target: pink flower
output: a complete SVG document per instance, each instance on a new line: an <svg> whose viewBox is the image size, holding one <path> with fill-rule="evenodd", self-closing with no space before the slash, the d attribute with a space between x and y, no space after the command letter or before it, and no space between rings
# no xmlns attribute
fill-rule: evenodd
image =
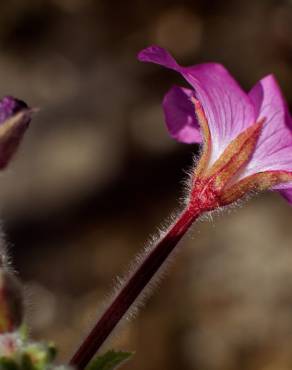
<svg viewBox="0 0 292 370"><path fill-rule="evenodd" d="M196 171L196 179L194 188L200 179L212 179L215 188L220 191L220 205L228 204L253 190L278 190L292 205L292 120L281 91L273 75L269 75L260 80L249 93L245 93L236 81L222 65L214 63L209 63L188 67L181 67L166 50L156 46L152 46L139 53L138 57L140 61L151 62L162 65L180 73L190 85L191 89L174 86L164 97L163 106L166 123L171 136L181 142L188 143L200 143L204 141L203 152Z"/></svg>
<svg viewBox="0 0 292 370"><path fill-rule="evenodd" d="M172 220L168 228L164 231L136 259L137 266L133 265L129 274L125 276L119 288L115 292L112 300L98 320L89 334L71 359L70 365L80 370L84 369L92 358L128 311L156 279L159 272L163 271L169 258L174 254L179 242L193 223L203 214L234 202L249 192L269 189L278 190L292 203L292 120L275 78L270 75L259 81L247 95L222 65L212 63L189 67L179 66L172 56L162 48L152 46L139 53L139 60L160 64L178 72L187 80L193 89L174 87L165 95L163 106L167 126L171 136L184 143L203 143L201 156L191 176L188 197L177 217Z"/></svg>
<svg viewBox="0 0 292 370"><path fill-rule="evenodd" d="M125 278L109 304L89 334L71 359L70 364L79 370L83 370L126 313L154 280L159 272L164 270L167 261L174 253L179 242L193 223L203 214L234 202L250 192L269 189L279 190L292 205L292 120L275 78L270 75L259 81L247 95L222 65L211 63L190 67L181 67L170 54L160 47L152 46L140 52L138 58L142 61L160 64L178 72L185 78L192 88L173 87L166 95L163 102L166 123L171 136L184 143L203 143L201 156L191 176L188 196L180 212L165 231L136 259L137 264Z"/></svg>

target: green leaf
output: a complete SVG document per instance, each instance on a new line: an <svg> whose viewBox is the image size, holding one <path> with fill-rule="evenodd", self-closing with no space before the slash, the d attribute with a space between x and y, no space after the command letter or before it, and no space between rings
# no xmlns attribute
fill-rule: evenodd
<svg viewBox="0 0 292 370"><path fill-rule="evenodd" d="M47 345L47 362L49 363L54 361L57 355L57 350L54 343L53 342L49 342Z"/></svg>
<svg viewBox="0 0 292 370"><path fill-rule="evenodd" d="M97 357L87 366L86 370L111 370L116 369L131 357L134 354L131 352L127 352L117 351L111 350L102 355Z"/></svg>
<svg viewBox="0 0 292 370"><path fill-rule="evenodd" d="M18 370L19 368L17 364L13 359L6 357L1 357L0 360L0 370Z"/></svg>
<svg viewBox="0 0 292 370"><path fill-rule="evenodd" d="M55 346L51 343L28 343L24 349L22 354L23 360L22 368L25 370L42 370L52 363L56 355L56 350Z"/></svg>
<svg viewBox="0 0 292 370"><path fill-rule="evenodd" d="M31 358L27 353L23 353L20 360L21 364L21 369L24 370L35 370L35 368Z"/></svg>

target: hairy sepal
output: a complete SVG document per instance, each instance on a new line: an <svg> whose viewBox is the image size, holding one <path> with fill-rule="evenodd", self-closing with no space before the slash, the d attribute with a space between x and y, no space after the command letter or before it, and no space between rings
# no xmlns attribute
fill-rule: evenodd
<svg viewBox="0 0 292 370"><path fill-rule="evenodd" d="M247 177L234 184L225 190L220 197L220 201L222 205L227 205L239 199L248 193L262 191L270 189L278 184L292 181L292 173L284 171L266 171L264 172L258 173Z"/></svg>
<svg viewBox="0 0 292 370"><path fill-rule="evenodd" d="M238 173L250 159L254 151L264 120L259 121L249 127L235 138L227 147L222 154L212 166L208 169L208 165L211 149L211 142L210 133L207 121L200 103L196 100L192 100L195 106L196 114L201 126L204 139L204 145L202 155L194 174L191 191L190 204L191 208L196 208L205 211L210 211L223 205L228 204L242 197L247 192L253 188L254 184L241 185L237 188L236 186L228 187ZM275 181L273 176L270 176L270 182ZM259 178L259 185L262 179ZM227 201L230 197L231 201Z"/></svg>
<svg viewBox="0 0 292 370"><path fill-rule="evenodd" d="M203 139L203 148L200 159L197 166L195 170L195 176L194 178L200 177L204 172L207 167L210 158L211 150L211 137L207 119L204 112L203 108L199 100L193 97L191 100L194 105L196 117L198 122L200 126Z"/></svg>
<svg viewBox="0 0 292 370"><path fill-rule="evenodd" d="M240 170L249 160L254 151L264 120L255 123L249 127L235 138L227 147L219 158L210 169L209 168L204 176L206 178L214 179L214 184L217 190L223 190L225 187Z"/></svg>

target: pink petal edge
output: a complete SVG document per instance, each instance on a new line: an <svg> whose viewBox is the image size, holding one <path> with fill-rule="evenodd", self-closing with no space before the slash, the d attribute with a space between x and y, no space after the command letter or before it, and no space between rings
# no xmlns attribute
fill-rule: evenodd
<svg viewBox="0 0 292 370"><path fill-rule="evenodd" d="M195 96L199 99L202 105L209 124L212 141L212 146L211 157L209 165L212 165L219 157L230 142L241 132L255 121L255 117L254 108L249 97L240 87L234 79L222 65L214 63L208 63L199 65L192 67L185 67L179 66L173 57L164 49L157 46L152 46L141 51L137 56L140 61L156 63L179 72L194 89ZM169 127L172 122L168 122ZM185 134L183 139L186 140Z"/></svg>
<svg viewBox="0 0 292 370"><path fill-rule="evenodd" d="M277 82L273 75L268 75L257 83L252 89L249 94L253 102L258 113L258 120L264 117L266 118L263 128L256 147L251 159L243 172L242 177L245 177L255 173L271 170L282 170L292 172L292 123L288 108Z"/></svg>

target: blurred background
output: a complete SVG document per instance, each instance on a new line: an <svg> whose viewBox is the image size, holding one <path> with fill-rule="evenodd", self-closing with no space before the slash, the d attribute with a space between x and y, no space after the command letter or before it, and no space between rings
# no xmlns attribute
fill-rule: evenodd
<svg viewBox="0 0 292 370"><path fill-rule="evenodd" d="M1 175L0 207L3 226L15 268L26 285L27 317L33 338L54 340L60 349L59 361L66 361L92 324L116 275L123 272L131 258L178 204L185 172L191 164L196 147L179 144L170 139L164 126L161 105L162 96L173 83L184 84L180 77L159 67L137 63L136 53L150 43L167 47L183 65L214 61L224 63L247 90L266 73L274 72L288 100L292 105L292 1L270 0L194 0L190 1L168 0L128 0L117 2L102 0L12 0L1 2L0 21L0 95L12 94L41 109L36 116L12 165ZM182 243L182 250L163 282L137 318L126 325L108 342L107 347L137 351L135 357L125 368L141 370L193 370L292 369L292 210L279 195L270 193L262 195L241 207L211 222L199 223Z"/></svg>

